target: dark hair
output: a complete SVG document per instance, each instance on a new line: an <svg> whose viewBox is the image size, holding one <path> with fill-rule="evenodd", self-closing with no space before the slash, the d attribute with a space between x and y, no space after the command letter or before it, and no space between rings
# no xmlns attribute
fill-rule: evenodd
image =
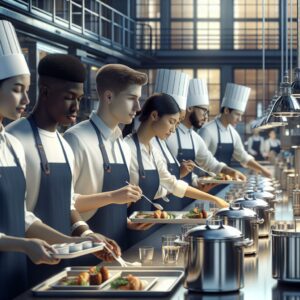
<svg viewBox="0 0 300 300"><path fill-rule="evenodd" d="M167 94L161 93L159 94L154 94L147 99L141 111L141 113L139 119L142 122L146 121L149 117L150 115L153 111L157 111L159 117L163 117L165 115L169 115L179 113L181 111L179 106L173 97Z"/></svg>
<svg viewBox="0 0 300 300"><path fill-rule="evenodd" d="M224 113L225 109L226 108L228 109L230 113L234 110L234 109L226 107L223 107L222 107L220 111L222 113Z"/></svg>
<svg viewBox="0 0 300 300"><path fill-rule="evenodd" d="M7 78L5 79L0 80L0 88L1 86L6 79L7 81Z"/></svg>
<svg viewBox="0 0 300 300"><path fill-rule="evenodd" d="M113 92L117 94L122 91L126 89L130 84L137 84L142 86L146 84L148 80L147 74L137 71L125 65L119 64L109 64L105 65L98 70L96 77L97 90L100 95L107 90L111 90Z"/></svg>

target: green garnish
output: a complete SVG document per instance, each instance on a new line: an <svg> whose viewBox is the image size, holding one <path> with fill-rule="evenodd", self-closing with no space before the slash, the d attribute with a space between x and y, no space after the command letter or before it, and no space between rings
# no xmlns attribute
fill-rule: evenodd
<svg viewBox="0 0 300 300"><path fill-rule="evenodd" d="M117 289L118 287L127 285L128 284L128 280L124 278L120 277L121 278L118 278L111 282L111 288Z"/></svg>

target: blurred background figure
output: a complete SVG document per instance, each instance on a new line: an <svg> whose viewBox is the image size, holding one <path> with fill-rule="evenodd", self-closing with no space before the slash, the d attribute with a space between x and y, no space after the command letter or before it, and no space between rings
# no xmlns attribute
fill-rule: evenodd
<svg viewBox="0 0 300 300"><path fill-rule="evenodd" d="M259 134L259 130L255 129L253 129L253 134L248 139L247 145L248 147L248 151L253 157L254 155L255 160L259 161L264 160L264 138Z"/></svg>
<svg viewBox="0 0 300 300"><path fill-rule="evenodd" d="M264 150L265 156L268 157L269 160L279 154L281 149L281 144L279 138L278 140L276 134L275 130L271 130L269 133L269 137L266 141L265 139Z"/></svg>

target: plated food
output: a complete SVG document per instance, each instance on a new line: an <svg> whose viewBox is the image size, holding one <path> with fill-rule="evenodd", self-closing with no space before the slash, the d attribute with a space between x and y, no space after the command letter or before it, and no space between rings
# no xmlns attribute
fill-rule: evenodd
<svg viewBox="0 0 300 300"><path fill-rule="evenodd" d="M155 210L157 211L147 213L141 212L136 215L136 218L140 218L143 219L147 218L162 219L174 219L175 217L175 215L171 213L165 212L167 211Z"/></svg>
<svg viewBox="0 0 300 300"><path fill-rule="evenodd" d="M123 290L136 290L136 291L140 290L144 290L144 289L148 283L147 281L143 280L142 280L138 277L131 274L129 274L129 275L117 278L110 283L110 285L112 289Z"/></svg>
<svg viewBox="0 0 300 300"><path fill-rule="evenodd" d="M232 183L243 183L245 182L239 179L236 179L231 176L227 174L221 173L220 173L215 176L216 177L206 176L200 177L198 180L199 183L218 183L220 184L225 183L223 184Z"/></svg>
<svg viewBox="0 0 300 300"><path fill-rule="evenodd" d="M208 215L207 211L203 208L204 209L200 209L196 207L192 209L189 212L182 217L186 218L195 219L200 219L205 218L205 220L208 216Z"/></svg>

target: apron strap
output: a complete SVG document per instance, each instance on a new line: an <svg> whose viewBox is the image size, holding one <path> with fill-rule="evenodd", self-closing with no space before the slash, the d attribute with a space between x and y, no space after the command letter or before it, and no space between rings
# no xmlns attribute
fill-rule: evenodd
<svg viewBox="0 0 300 300"><path fill-rule="evenodd" d="M125 156L120 143L120 138L118 138L117 141L119 148L122 158L124 164L127 168L128 170L128 167L126 161Z"/></svg>
<svg viewBox="0 0 300 300"><path fill-rule="evenodd" d="M15 162L18 167L22 167L21 166L18 156L17 156L15 151L11 144L11 143L7 137L5 135L6 144L9 150L12 154L14 158Z"/></svg>
<svg viewBox="0 0 300 300"><path fill-rule="evenodd" d="M190 132L190 137L192 145L192 148L194 152L194 156L195 154L195 149L194 142L192 137L192 133L190 130L189 134Z"/></svg>
<svg viewBox="0 0 300 300"><path fill-rule="evenodd" d="M166 160L168 165L170 165L170 162L164 150L158 137L155 137L157 142L158 143L163 154ZM173 158L173 155L172 156Z"/></svg>
<svg viewBox="0 0 300 300"><path fill-rule="evenodd" d="M66 152L64 147L59 133L57 131L57 136L61 146L64 156L66 162L69 167L71 174L72 174L71 168Z"/></svg>
<svg viewBox="0 0 300 300"><path fill-rule="evenodd" d="M46 175L50 175L50 169L49 165L44 148L39 134L38 129L36 125L32 115L31 114L28 118L28 120L31 126L33 133L36 145L40 158L42 169Z"/></svg>
<svg viewBox="0 0 300 300"><path fill-rule="evenodd" d="M178 152L181 153L182 153L182 147L180 137L179 130L180 129L176 128L176 132L178 144Z"/></svg>
<svg viewBox="0 0 300 300"><path fill-rule="evenodd" d="M133 135L133 139L137 149L137 160L139 168L139 173L140 177L145 178L146 176L145 177L145 172L142 159L140 146L138 138L137 133L134 133Z"/></svg>
<svg viewBox="0 0 300 300"><path fill-rule="evenodd" d="M103 162L104 170L108 172L111 172L111 169L108 157L100 131L93 121L91 119L89 120L93 127L97 135L99 144L99 147L103 158Z"/></svg>
<svg viewBox="0 0 300 300"><path fill-rule="evenodd" d="M220 133L220 128L216 120L215 121L217 127L218 137L218 144L222 143L221 142ZM232 145L234 141L233 138L232 132L229 126L230 137L231 135L231 139Z"/></svg>

